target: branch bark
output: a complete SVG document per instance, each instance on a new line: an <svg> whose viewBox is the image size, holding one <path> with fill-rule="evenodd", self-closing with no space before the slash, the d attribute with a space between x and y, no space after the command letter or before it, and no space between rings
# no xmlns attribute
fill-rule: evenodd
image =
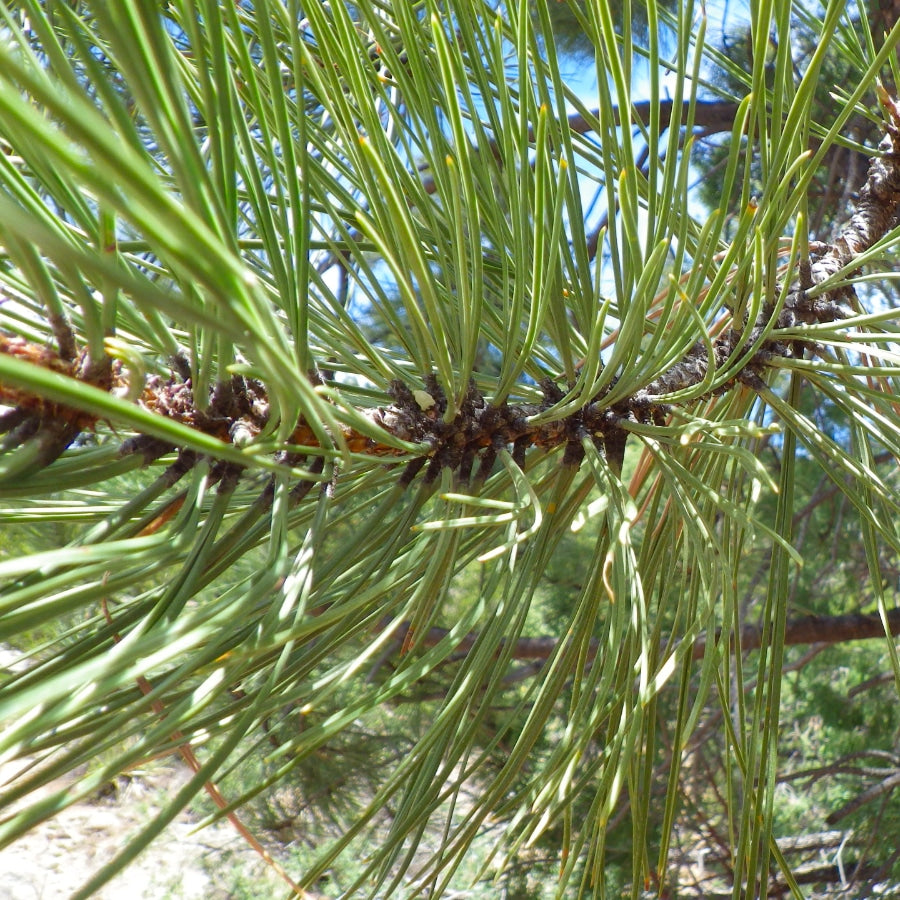
<svg viewBox="0 0 900 900"><path fill-rule="evenodd" d="M879 615L846 614L835 616L806 616L789 620L786 626L784 643L789 646L809 644L830 644L884 637L885 630ZM520 637L514 643L512 658L519 660L547 660L555 653L562 639L550 636ZM745 625L740 632L740 646L743 653L760 648L763 629L756 625ZM431 627L422 642L425 647L432 647L447 637L449 629ZM473 648L479 637L479 633L469 633L455 647L455 654L466 654ZM900 635L900 608L887 612L887 623L891 635ZM693 644L692 659L700 659L706 651L706 640L702 638ZM397 631L397 641L402 644L411 629L411 623L404 623ZM601 644L593 640L586 656L590 663L595 657ZM716 631L716 643L721 637L721 631ZM390 623L384 622L382 628Z"/></svg>
<svg viewBox="0 0 900 900"><path fill-rule="evenodd" d="M730 131L733 127L739 105L733 101L712 100L710 101L697 101L694 106L693 125L701 134L706 135ZM572 132L583 134L595 131L595 122L580 114L573 114L568 117L568 126ZM673 100L662 100L658 105L661 132L670 126L675 108ZM651 104L648 100L631 104L634 117L646 125L650 122ZM686 120L689 112L689 103L685 100L681 105L678 121L682 123ZM617 125L621 124L621 117L619 109L615 107L614 118ZM593 110L589 115L595 120L599 120L599 110Z"/></svg>

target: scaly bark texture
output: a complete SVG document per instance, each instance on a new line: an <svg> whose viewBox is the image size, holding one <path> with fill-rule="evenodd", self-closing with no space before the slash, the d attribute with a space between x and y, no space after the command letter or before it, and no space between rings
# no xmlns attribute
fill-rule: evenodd
<svg viewBox="0 0 900 900"><path fill-rule="evenodd" d="M547 449L566 445L566 462L579 462L583 437L593 438L614 470L620 469L628 431L621 426L629 420L662 425L671 410L666 396L702 383L712 367L721 367L741 345L750 348L767 329L837 321L850 314L853 297L846 287L810 295L812 289L840 271L851 268L856 257L874 244L896 223L900 193L900 106L881 89L879 95L890 120L877 156L872 159L854 212L831 245L812 244L812 259L801 261L797 273L788 273L778 304L763 309L755 322L731 322L711 342L697 341L681 360L629 398L608 405L601 393L574 415L534 425L530 419L554 405L564 394L551 379L542 383L543 403L493 405L472 385L453 422L443 421L448 403L434 376L425 375L426 397L400 382L392 383L390 405L361 411L379 430L422 447L422 457L411 465L404 477L407 482L424 467L428 479L449 467L464 480L483 480L491 470L499 449L510 448L519 462L530 445ZM189 367L184 359L174 361L170 379L152 376L146 382L139 402L149 410L227 441L252 439L267 424L269 405L264 384L237 375L230 383L217 385L207 403L199 403L192 390ZM49 465L80 433L96 423L89 415L0 384L0 403L14 408L0 419L6 449L40 433L47 445L41 460ZM101 378L89 372L73 341L61 339L59 323L54 326L61 352L54 353L14 337L0 336L0 352L112 389L123 384L124 373L114 363ZM763 386L761 375L798 351L807 342L767 338L745 359L737 375L719 391L741 383L755 390ZM348 427L341 436L353 452L385 457L401 455L394 447ZM123 452L142 452L149 460L173 449L154 439L138 436L123 443ZM299 421L292 436L293 444L314 447L319 443L311 424Z"/></svg>

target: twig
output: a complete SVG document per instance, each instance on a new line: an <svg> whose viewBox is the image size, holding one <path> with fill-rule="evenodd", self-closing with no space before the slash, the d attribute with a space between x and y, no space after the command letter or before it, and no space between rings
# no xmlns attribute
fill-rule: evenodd
<svg viewBox="0 0 900 900"><path fill-rule="evenodd" d="M826 817L826 823L832 825L852 814L866 804L894 790L900 783L900 770L895 772L859 795Z"/></svg>

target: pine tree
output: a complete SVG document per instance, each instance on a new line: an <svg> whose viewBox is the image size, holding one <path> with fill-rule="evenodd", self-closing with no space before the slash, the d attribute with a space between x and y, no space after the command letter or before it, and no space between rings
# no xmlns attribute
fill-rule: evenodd
<svg viewBox="0 0 900 900"><path fill-rule="evenodd" d="M569 4L594 58L595 104L558 55L548 5L426 0L364 4L194 0L43 3L25 0L0 9L0 282L1 522L67 527L58 547L0 561L0 638L28 651L24 671L6 673L0 692L0 756L39 761L0 794L0 846L143 759L180 751L196 768L192 781L80 894L86 897L144 848L193 797L264 747L269 767L249 789L215 798L228 811L365 738L389 733L394 709L404 705L402 753L387 748L347 832L293 879L301 893L370 833L379 840L342 896L439 896L492 822L503 826L485 870L508 872L530 847L551 845L557 888L601 897L619 888L665 896L678 877L670 854L684 748L706 706L717 705L732 774L725 790L735 897L760 897L771 877L801 895L775 840L776 769L789 582L802 557L793 547L798 472L813 464L846 499L883 632L897 630L882 562L898 553L896 312L879 292L900 241L900 110L891 93L900 28L876 35L835 1L816 19L814 50L792 58L790 3L754 8L749 74L708 42L702 5L646 3L644 25L632 30L631 5ZM809 192L829 151L841 144L872 159L829 243L809 240ZM520 678L548 569L580 527L593 542L574 556L569 606ZM770 554L751 690L744 690L748 633L737 596L753 540ZM719 208L702 209L695 199L696 141L730 119ZM853 75L826 112L816 100L824 60L838 58ZM847 425L824 434L803 410L826 400ZM28 799L57 776L91 763L84 776L45 799ZM853 117L884 136L879 148L857 144L844 128ZM773 478L759 454L775 444L781 463ZM897 687L900 662L888 641Z"/></svg>

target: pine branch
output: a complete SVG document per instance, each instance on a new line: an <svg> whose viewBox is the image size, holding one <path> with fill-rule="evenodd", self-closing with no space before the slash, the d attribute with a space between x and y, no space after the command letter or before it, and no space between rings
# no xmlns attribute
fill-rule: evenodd
<svg viewBox="0 0 900 900"><path fill-rule="evenodd" d="M787 621L784 638L785 646L812 644L830 644L885 637L885 628L879 615L845 614L836 616L806 616ZM511 658L521 661L545 661L555 653L560 643L560 638L546 636L517 638L511 652ZM743 653L760 648L764 629L757 625L744 625L740 632L740 648ZM449 635L449 629L431 627L422 639L423 647L435 646ZM479 635L474 632L463 637L453 651L456 656L464 655L474 647ZM900 635L900 609L894 609L887 612L887 625L892 635ZM701 659L706 651L706 639L700 638L694 644L691 651L692 659ZM601 647L599 641L592 641L585 658L590 663ZM396 643L401 645L412 625L404 624L397 631ZM715 639L717 643L721 633L717 631Z"/></svg>
<svg viewBox="0 0 900 900"><path fill-rule="evenodd" d="M791 345L769 335L773 330L837 321L848 316L849 291L843 286L810 297L810 290L853 264L853 260L882 237L896 220L900 189L900 106L882 90L879 96L888 114L887 133L870 165L853 214L831 245L814 245L814 260L800 262L798 278L787 277L780 302L763 309L753 323L730 323L709 341L698 340L680 361L628 398L609 405L601 392L574 415L534 425L530 420L559 401L564 394L552 380L543 382L543 403L493 405L472 385L453 422L444 422L447 400L434 375L425 374L426 393L395 381L391 387L391 405L359 410L378 431L420 445L422 456L407 473L407 481L427 462L426 477L433 479L442 468L450 468L468 479L478 459L477 481L487 477L499 449L511 447L518 460L528 447L567 447L566 462L580 462L582 438L591 437L614 470L620 470L629 421L663 425L671 411L666 396L702 384L711 368L720 369L739 347L759 345L730 382L715 386L718 393L741 383L757 391L765 387L763 375L812 342L791 340ZM146 381L140 401L146 409L227 441L244 443L253 439L267 424L270 409L264 384L238 376L228 384L218 384L205 404L198 402L183 366L180 372L165 380L155 375ZM7 448L40 430L51 434L44 460L45 466L63 452L80 431L95 426L96 418L0 383L0 402L16 409L0 422L0 429L12 432L5 442ZM72 357L70 346L53 353L16 338L0 336L0 352L111 389L121 385L122 372L111 366L99 374L84 364L84 352ZM338 437L353 452L389 458L403 452L349 426ZM320 443L313 426L300 420L291 438L291 443L314 448ZM123 451L160 454L168 449L147 437L129 441Z"/></svg>
<svg viewBox="0 0 900 900"><path fill-rule="evenodd" d="M730 131L733 127L739 104L731 101L718 100L698 101L694 104L693 125L703 136ZM585 134L594 130L594 125L590 119L580 114L571 114L567 121L570 131L580 134ZM659 127L661 131L669 127L675 110L674 101L669 99L658 102ZM632 111L635 117L646 124L650 120L651 101L640 101L632 104ZM690 109L690 103L683 100L679 121L684 122ZM621 115L616 107L613 111L616 124L621 124ZM592 118L599 119L600 112L595 110L591 112Z"/></svg>

